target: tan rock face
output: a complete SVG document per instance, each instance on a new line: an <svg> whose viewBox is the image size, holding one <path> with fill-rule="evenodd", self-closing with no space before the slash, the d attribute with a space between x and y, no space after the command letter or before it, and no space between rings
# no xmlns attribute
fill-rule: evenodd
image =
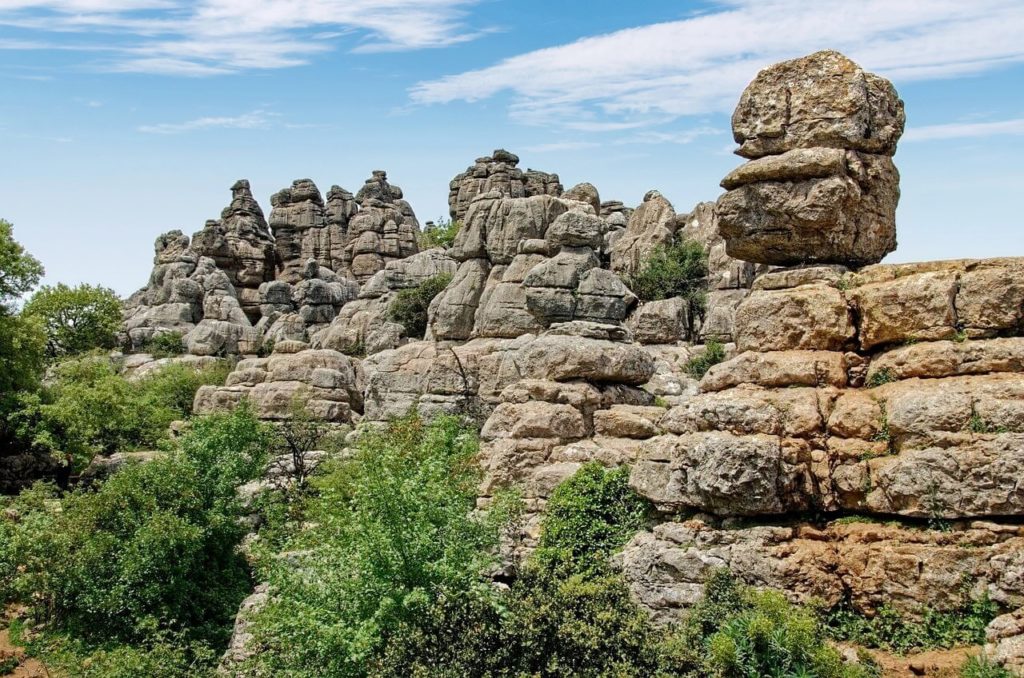
<svg viewBox="0 0 1024 678"><path fill-rule="evenodd" d="M1007 577L1007 567L1020 566L1024 535L1018 527L979 522L947 532L884 526L870 523L831 524L822 530L809 525L718 529L698 519L680 523L667 522L634 537L617 559L636 599L660 620L676 620L703 595L703 582L711 571L726 567L747 584L781 590L794 601L805 602L816 599L833 606L847 598L856 611L872 616L884 604L912 617L925 608L952 610L963 604L963 581L970 581L969 595L978 596L984 593L1013 607L1024 602L1023 580ZM1011 637L1013 633L992 633L997 636Z"/></svg>
<svg viewBox="0 0 1024 678"><path fill-rule="evenodd" d="M818 284L777 291L754 290L736 310L734 335L738 350L770 351L791 349L840 351L850 347L856 335L850 312L842 293L834 287Z"/></svg>
<svg viewBox="0 0 1024 678"><path fill-rule="evenodd" d="M904 126L903 104L889 82L864 70L836 51L825 51L765 68L744 91L732 119L734 138L741 145L736 153L752 161L730 173L721 183L728 192L718 200L719 224L730 256L748 261L771 264L837 263L858 266L877 262L896 247L895 212L899 197L899 175L891 159Z"/></svg>
<svg viewBox="0 0 1024 678"><path fill-rule="evenodd" d="M782 153L794 149L819 147L857 150L869 153L892 155L906 122L903 105L891 83L865 71L837 51L821 51L808 56L780 63L762 70L743 93L732 118L734 138L740 144L739 155L750 159Z"/></svg>

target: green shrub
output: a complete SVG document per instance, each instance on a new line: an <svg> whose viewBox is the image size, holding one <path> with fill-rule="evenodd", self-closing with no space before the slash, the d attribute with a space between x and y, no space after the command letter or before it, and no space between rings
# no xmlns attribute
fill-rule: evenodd
<svg viewBox="0 0 1024 678"><path fill-rule="evenodd" d="M725 350L723 344L713 339L707 339L704 350L700 355L690 359L685 365L685 369L690 376L696 379L702 378L712 366L721 363L725 358Z"/></svg>
<svg viewBox="0 0 1024 678"><path fill-rule="evenodd" d="M706 583L704 596L690 612L679 634L680 642L691 651L692 676L746 677L763 676L802 676L822 678L869 678L877 674L877 667L862 659L859 664L845 664L837 651L826 643L821 623L812 610L791 604L779 592L758 590L739 584L725 569L712 573Z"/></svg>
<svg viewBox="0 0 1024 678"><path fill-rule="evenodd" d="M249 590L248 572L235 549L243 534L234 487L255 477L262 469L268 432L247 407L231 413L198 420L182 438L180 448L149 462L125 466L92 492L76 490L58 499L40 486L15 505L17 519L4 524L14 551L0 556L6 576L3 588L33 608L35 618L86 640L141 640L160 630L188 630L199 637L224 640L224 630L240 600Z"/></svg>
<svg viewBox="0 0 1024 678"><path fill-rule="evenodd" d="M992 662L982 655L970 657L961 668L960 674L961 678L1014 678L1015 674L1008 670Z"/></svg>
<svg viewBox="0 0 1024 678"><path fill-rule="evenodd" d="M586 570L607 559L615 549L622 546L637 532L643 529L651 509L650 503L638 495L628 486L629 467L607 470L595 461L583 466L570 478L559 485L552 494L545 508L540 545L541 558L547 550L563 551L570 562L579 564L581 569Z"/></svg>
<svg viewBox="0 0 1024 678"><path fill-rule="evenodd" d="M206 384L222 384L231 368L226 362L198 370L188 365L169 365L135 382L131 382L119 373L112 362L104 356L91 356L67 361L54 368L50 383L39 392L23 396L14 418L20 438L59 457L71 468L82 469L96 455L153 447L166 438L168 426L173 421L186 418L191 414L193 397L200 386Z"/></svg>
<svg viewBox="0 0 1024 678"><path fill-rule="evenodd" d="M708 265L708 254L700 243L684 239L668 246L656 248L647 260L642 263L639 271L628 280L629 288L643 301L650 301L681 297L689 301L694 308L702 310L704 306L704 293L707 285Z"/></svg>
<svg viewBox="0 0 1024 678"><path fill-rule="evenodd" d="M414 288L404 289L397 293L391 303L388 310L389 319L403 326L406 336L413 338L422 338L426 332L428 317L427 311L431 301L446 288L453 277L449 274L440 274L424 281Z"/></svg>
<svg viewBox="0 0 1024 678"><path fill-rule="evenodd" d="M73 287L60 283L55 286L44 286L33 294L24 307L22 313L39 318L46 330L48 356L52 359L84 353L96 349L111 349L117 345L117 336L122 320L122 303L114 291L107 288L85 284Z"/></svg>
<svg viewBox="0 0 1024 678"><path fill-rule="evenodd" d="M238 605L251 589L248 567L236 549L245 533L235 487L256 477L263 469L270 432L246 406L233 413L198 419L183 436L179 447L154 460L122 467L94 491L77 490L59 497L52 488L40 484L19 496L0 518L0 594L29 607L33 624L44 624L42 635L32 641L32 650L59 664L80 665L89 658L90 675L196 675L188 671L215 658L212 648L224 646Z"/></svg>
<svg viewBox="0 0 1024 678"><path fill-rule="evenodd" d="M285 561L274 557L265 560L266 574L276 594L256 619L254 628L264 651L254 660L264 670L309 675L366 676L372 663L389 654L389 643L399 641L441 614L433 607L450 599L456 607L479 608L498 594L482 577L493 561L503 522L498 511L473 513L480 473L474 459L478 447L475 435L454 418L441 417L428 424L411 415L379 431L367 430L359 439L353 457L327 463L327 468L309 480L318 493L308 504L309 529L299 534L284 550L299 554Z"/></svg>
<svg viewBox="0 0 1024 678"><path fill-rule="evenodd" d="M942 612L929 608L921 611L916 620L889 607L882 607L874 617L869 618L859 614L846 606L830 611L826 618L827 628L832 637L838 640L849 641L866 647L879 648L900 653L919 650L981 644L985 642L985 627L998 613L998 608L986 595L972 600L965 595L964 600L958 609Z"/></svg>
<svg viewBox="0 0 1024 678"><path fill-rule="evenodd" d="M421 251L437 247L448 248L452 246L457 235L461 227L461 222L440 218L434 223L428 223L418 237L418 246Z"/></svg>
<svg viewBox="0 0 1024 678"><path fill-rule="evenodd" d="M182 332L170 331L153 335L145 344L144 351L152 355L156 358L174 357L185 353L185 347Z"/></svg>

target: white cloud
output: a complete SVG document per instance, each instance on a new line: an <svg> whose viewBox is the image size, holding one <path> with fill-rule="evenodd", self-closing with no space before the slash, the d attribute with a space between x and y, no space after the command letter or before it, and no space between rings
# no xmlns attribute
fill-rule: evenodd
<svg viewBox="0 0 1024 678"><path fill-rule="evenodd" d="M36 36L61 34L60 46L35 39L0 41L0 49L62 49L97 51L95 44L69 42L69 36L102 36L111 60L103 66L116 71L198 76L222 74L249 69L283 68L307 63L313 55L334 49L339 40L349 39L351 52L395 51L438 47L474 39L483 33L464 24L466 9L480 0L250 0L0 0L0 26L9 26Z"/></svg>
<svg viewBox="0 0 1024 678"><path fill-rule="evenodd" d="M599 146L597 142L577 141L561 141L528 146L524 149L528 152L535 153L543 153L590 149Z"/></svg>
<svg viewBox="0 0 1024 678"><path fill-rule="evenodd" d="M1024 135L1024 118L1003 121L975 123L952 123L908 128L901 140L905 141L924 141L993 136L998 135Z"/></svg>
<svg viewBox="0 0 1024 678"><path fill-rule="evenodd" d="M262 110L256 110L248 113L232 117L203 117L179 123L163 123L151 125L139 126L138 131L146 133L159 134L174 134L192 131L216 128L229 129L264 129L270 126L272 114Z"/></svg>
<svg viewBox="0 0 1024 678"><path fill-rule="evenodd" d="M506 93L516 102L509 109L512 119L531 124L555 124L579 130L581 125L614 129L655 125L682 116L732 111L740 92L761 67L824 48L839 49L872 71L900 81L954 77L1024 60L1024 42L1020 38L1020 27L1024 25L1024 4L1017 0L857 0L815 0L725 0L712 12L680 20L622 30L512 57L486 67L419 83L410 90L412 101L423 104L482 100Z"/></svg>

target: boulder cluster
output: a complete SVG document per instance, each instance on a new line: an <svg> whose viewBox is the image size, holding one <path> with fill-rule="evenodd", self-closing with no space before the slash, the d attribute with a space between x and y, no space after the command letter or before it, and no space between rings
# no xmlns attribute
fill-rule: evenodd
<svg viewBox="0 0 1024 678"><path fill-rule="evenodd" d="M540 514L553 489L587 462L630 467L630 485L657 508L659 519L615 557L635 597L656 619L674 620L700 597L708 572L725 566L749 584L780 589L794 599L842 603L869 617L885 606L908 616L956 609L970 596L986 595L1008 612L990 625L991 653L1007 666L1024 667L1024 485L1024 257L887 265L878 262L896 247L895 216L900 180L892 159L904 124L903 105L891 84L835 52L821 52L764 69L744 91L731 123L744 164L723 179L724 195L682 214L658 191L649 191L635 208L602 199L587 182L564 191L557 175L518 169L518 157L502 149L478 160L450 183L450 216L461 224L452 247L417 251L418 221L400 192L378 171L355 196L334 186L324 202L312 181L301 180L273 196L269 226L244 181L235 184L231 206L190 240L178 231L160 236L151 283L134 297L125 332L137 349L160 332L181 331L192 355L244 355L225 385L202 387L195 400L198 413L228 409L246 397L267 420L285 419L300 396L323 419L340 424L380 422L409 412L466 414L481 424L482 506L502 487L518 486L527 506L521 548L534 546ZM700 244L708 255L703 309L680 297L642 302L630 287L652 255L684 239ZM451 281L428 305L426 336L411 336L388 315L397 294L443 275Z"/></svg>

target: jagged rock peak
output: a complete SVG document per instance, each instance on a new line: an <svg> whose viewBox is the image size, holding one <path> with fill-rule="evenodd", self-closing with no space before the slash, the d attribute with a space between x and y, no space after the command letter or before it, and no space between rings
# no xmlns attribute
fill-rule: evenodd
<svg viewBox="0 0 1024 678"><path fill-rule="evenodd" d="M374 170L371 177L366 180L363 186L358 192L355 197L356 201L362 206L369 200L374 199L384 203L391 203L403 199L403 193L400 187L393 185L388 182L386 172L382 170Z"/></svg>
<svg viewBox="0 0 1024 678"><path fill-rule="evenodd" d="M518 169L519 156L504 149L496 149L491 155L478 158L463 172L455 176L450 183L449 198L450 215L453 220L463 220L473 199L482 194L495 191L504 196L515 198L541 195L562 196L563 190L558 175L531 169L524 171Z"/></svg>

